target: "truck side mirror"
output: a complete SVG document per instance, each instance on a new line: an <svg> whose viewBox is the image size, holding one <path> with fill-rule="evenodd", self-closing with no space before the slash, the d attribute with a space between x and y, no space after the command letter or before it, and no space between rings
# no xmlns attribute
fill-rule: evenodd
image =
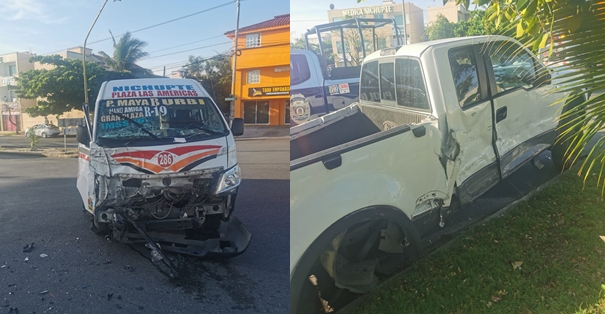
<svg viewBox="0 0 605 314"><path fill-rule="evenodd" d="M232 122L231 130L234 136L238 136L243 135L244 131L244 122L243 118L234 118Z"/></svg>
<svg viewBox="0 0 605 314"><path fill-rule="evenodd" d="M79 125L77 127L76 134L76 138L78 142L79 143L88 146L90 143L90 139L87 128L85 126Z"/></svg>

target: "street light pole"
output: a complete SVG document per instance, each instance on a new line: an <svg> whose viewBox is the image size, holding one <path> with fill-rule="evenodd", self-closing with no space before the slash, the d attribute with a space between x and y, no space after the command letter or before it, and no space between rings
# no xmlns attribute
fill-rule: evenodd
<svg viewBox="0 0 605 314"><path fill-rule="evenodd" d="M230 102L230 112L229 116L230 124L234 118L235 103L236 95L235 97L236 75L237 56L238 48L238 31L239 27L240 7L240 0L236 0L236 27L235 29L233 51L234 51L232 75L232 82Z"/></svg>
<svg viewBox="0 0 605 314"><path fill-rule="evenodd" d="M91 26L86 35L84 42L83 55L82 59L83 65L84 89L85 98L84 102L87 106L88 102L87 80L86 73L85 55L86 53L86 43L90 33L92 30L104 7L108 1L109 0L105 0L102 6L94 20Z"/></svg>

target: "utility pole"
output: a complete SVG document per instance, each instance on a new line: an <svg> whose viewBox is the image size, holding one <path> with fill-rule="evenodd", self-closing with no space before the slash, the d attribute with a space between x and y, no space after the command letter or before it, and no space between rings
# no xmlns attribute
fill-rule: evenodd
<svg viewBox="0 0 605 314"><path fill-rule="evenodd" d="M229 115L230 125L234 118L235 100L237 99L235 94L236 76L236 70L238 50L238 31L239 27L240 7L240 0L236 0L236 25L234 37L233 62L232 76L232 80L231 97L227 100L230 100L230 111Z"/></svg>
<svg viewBox="0 0 605 314"><path fill-rule="evenodd" d="M108 0L105 0L102 6L94 20L89 30L86 35L84 42L84 46L82 55L83 55L82 59L83 65L84 88L85 99L84 102L87 106L88 104L88 94L87 87L86 66L85 61L86 47L86 43L90 33L92 30L95 24Z"/></svg>
<svg viewBox="0 0 605 314"><path fill-rule="evenodd" d="M164 66L163 69L163 75L165 78L166 74L166 66Z"/></svg>
<svg viewBox="0 0 605 314"><path fill-rule="evenodd" d="M105 0L103 4L86 35L83 48L82 55L83 70L84 90L84 98L83 110L85 115L85 119L87 127L89 138L92 138L92 126L90 122L90 117L88 107L89 109L88 102L89 102L88 95L87 79L86 72L86 44L88 37L101 13L108 0Z"/></svg>

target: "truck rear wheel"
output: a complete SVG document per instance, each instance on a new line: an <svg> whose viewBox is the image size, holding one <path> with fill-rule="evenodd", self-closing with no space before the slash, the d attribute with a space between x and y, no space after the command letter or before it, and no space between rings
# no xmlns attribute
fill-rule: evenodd
<svg viewBox="0 0 605 314"><path fill-rule="evenodd" d="M414 241L408 241L409 237L402 227L389 219L376 219L362 222L348 228L326 243L319 252L307 252L313 255L308 265L299 265L292 279L292 285L299 285L292 292L299 291L298 295L291 295L291 313L302 314L311 314L337 312L358 297L376 287L379 282L398 272L410 264L417 256L418 251ZM390 253L385 251L396 250L398 245L402 248L400 253Z"/></svg>

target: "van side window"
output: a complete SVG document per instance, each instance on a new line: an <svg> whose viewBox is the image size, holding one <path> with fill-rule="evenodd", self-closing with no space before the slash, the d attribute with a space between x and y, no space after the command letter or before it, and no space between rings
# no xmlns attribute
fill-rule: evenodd
<svg viewBox="0 0 605 314"><path fill-rule="evenodd" d="M493 70L497 87L497 93L502 92L519 87L528 88L532 88L536 79L536 74L534 58L521 47L514 43L501 41L493 43L488 43L487 53L491 60Z"/></svg>
<svg viewBox="0 0 605 314"><path fill-rule="evenodd" d="M383 63L379 65L380 69L380 78L381 98L382 100L391 101L395 101L395 85L394 64L391 62L387 63Z"/></svg>
<svg viewBox="0 0 605 314"><path fill-rule="evenodd" d="M360 100L380 102L380 93L378 71L378 61L372 61L364 64L361 71L360 86Z"/></svg>
<svg viewBox="0 0 605 314"><path fill-rule="evenodd" d="M397 105L402 106L426 110L430 110L428 99L426 93L425 83L422 75L422 71L418 60L410 59L397 59L395 64L396 76L396 89Z"/></svg>
<svg viewBox="0 0 605 314"><path fill-rule="evenodd" d="M453 48L448 51L448 55L453 78L456 92L459 104L463 108L472 104L481 99L480 94L477 67L473 52L471 47L463 47L461 48Z"/></svg>
<svg viewBox="0 0 605 314"><path fill-rule="evenodd" d="M309 79L311 75L308 63L304 55L298 54L290 54L290 77L291 85L299 84Z"/></svg>

